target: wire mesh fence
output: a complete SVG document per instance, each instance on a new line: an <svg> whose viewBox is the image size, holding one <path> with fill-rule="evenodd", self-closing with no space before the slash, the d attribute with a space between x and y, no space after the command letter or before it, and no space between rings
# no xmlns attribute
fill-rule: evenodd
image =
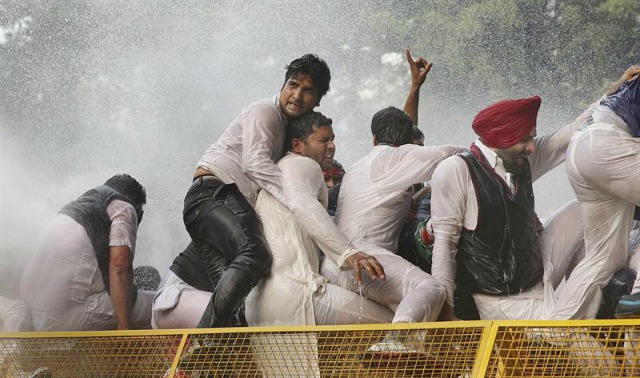
<svg viewBox="0 0 640 378"><path fill-rule="evenodd" d="M277 327L143 331L73 332L0 334L0 377L244 377L437 377L640 377L640 321L630 319L605 321L513 322L490 321L338 326L294 327ZM404 349L376 349L371 347L390 338L401 341Z"/></svg>

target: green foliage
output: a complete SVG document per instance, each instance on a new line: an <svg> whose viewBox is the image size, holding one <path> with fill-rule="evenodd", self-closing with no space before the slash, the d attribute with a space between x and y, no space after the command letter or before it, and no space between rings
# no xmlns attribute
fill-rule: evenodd
<svg viewBox="0 0 640 378"><path fill-rule="evenodd" d="M466 101L492 102L501 98L538 94L555 103L579 110L602 94L612 82L616 80L629 65L640 63L640 3L636 0L575 0L550 2L545 0L490 0L468 1L441 0L412 6L410 15L387 9L377 15L381 19L371 27L393 35L393 40L405 41L401 46L409 46L423 54L437 66L437 73L430 77L429 81ZM387 49L398 47L386 44Z"/></svg>

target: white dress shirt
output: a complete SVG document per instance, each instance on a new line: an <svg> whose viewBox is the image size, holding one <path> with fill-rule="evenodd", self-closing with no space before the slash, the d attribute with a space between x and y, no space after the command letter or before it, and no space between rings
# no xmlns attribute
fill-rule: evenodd
<svg viewBox="0 0 640 378"><path fill-rule="evenodd" d="M197 167L206 169L222 180L225 184L236 183L240 191L253 207L257 198L258 190L262 188L268 191L281 202L285 203L281 182L281 172L275 163L283 156L283 145L288 121L281 109L279 103L279 94L270 98L257 101L244 108L241 113L227 128L219 139L209 147L198 163Z"/></svg>
<svg viewBox="0 0 640 378"><path fill-rule="evenodd" d="M398 147L383 145L374 146L369 154L358 161L348 169L342 181L335 219L338 226L355 245L366 252L365 246L373 245L395 253L397 249L398 239L411 205L412 185L429 180L437 164L449 156L466 149L455 146L421 146L409 144Z"/></svg>

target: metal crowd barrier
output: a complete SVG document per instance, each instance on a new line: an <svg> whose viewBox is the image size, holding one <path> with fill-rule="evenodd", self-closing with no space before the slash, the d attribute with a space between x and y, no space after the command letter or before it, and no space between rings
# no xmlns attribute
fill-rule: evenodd
<svg viewBox="0 0 640 378"><path fill-rule="evenodd" d="M640 319L620 320L558 321L485 321L298 327L268 327L129 331L24 333L0 334L0 377L234 377L461 377L640 377ZM370 346L382 340L390 332L413 350L409 352L367 352Z"/></svg>

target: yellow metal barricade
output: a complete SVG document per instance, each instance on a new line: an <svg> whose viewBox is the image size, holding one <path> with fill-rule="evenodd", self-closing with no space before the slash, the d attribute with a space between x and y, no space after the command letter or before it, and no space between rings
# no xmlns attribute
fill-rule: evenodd
<svg viewBox="0 0 640 378"><path fill-rule="evenodd" d="M488 321L300 327L266 327L145 331L72 332L0 334L0 377L299 377L457 377L640 377L640 320L598 320L549 322L541 321ZM412 351L394 352L368 352L370 346L381 341L390 331Z"/></svg>

